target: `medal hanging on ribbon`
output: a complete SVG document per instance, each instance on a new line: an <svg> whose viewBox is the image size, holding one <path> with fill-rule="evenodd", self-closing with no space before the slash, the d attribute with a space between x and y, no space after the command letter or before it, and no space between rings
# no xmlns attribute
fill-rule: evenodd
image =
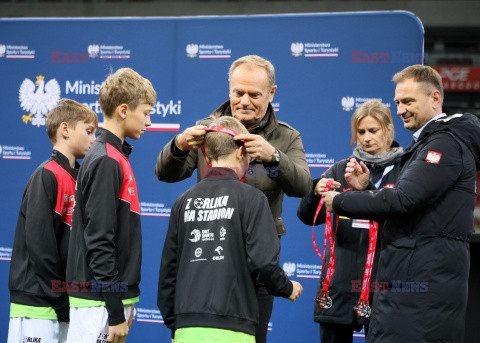
<svg viewBox="0 0 480 343"><path fill-rule="evenodd" d="M365 268L361 294L360 298L356 306L353 307L354 310L357 316L364 319L369 318L371 314L371 308L369 305L369 293L371 276L373 265L376 247L378 231L378 223L371 221L369 223L369 244L367 258Z"/></svg>
<svg viewBox="0 0 480 343"><path fill-rule="evenodd" d="M320 253L316 241L314 233L314 226L319 213L324 202L324 198L322 196L315 213L312 231L312 239L314 248L316 252L322 259L322 271L325 266L325 251L328 239L329 250L330 254L325 278L322 290L319 296L315 298L315 300L321 309L329 309L332 305L332 300L327 291L335 269L335 261L334 242L332 222L332 214L326 210L325 230L324 239L323 257ZM330 190L333 180L328 180L325 186L324 192L328 192ZM338 227L339 218L337 216L336 223L336 230Z"/></svg>

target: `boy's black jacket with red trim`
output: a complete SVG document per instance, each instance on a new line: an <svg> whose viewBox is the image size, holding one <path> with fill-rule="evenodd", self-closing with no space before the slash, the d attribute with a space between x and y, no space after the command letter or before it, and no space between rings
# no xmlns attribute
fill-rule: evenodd
<svg viewBox="0 0 480 343"><path fill-rule="evenodd" d="M172 330L187 327L211 327L243 332L255 335L255 326L258 321L258 308L255 288L257 279L264 284L272 295L286 297L290 296L293 286L279 265L280 243L267 199L260 190L246 184L241 183L233 170L226 168L211 168L204 179L184 193L173 205L168 230L163 249L160 271L157 303L166 325Z"/></svg>
<svg viewBox="0 0 480 343"><path fill-rule="evenodd" d="M73 170L69 164L68 158L58 151L53 149L51 157L37 168L29 179L23 194L15 235L12 254L9 279L10 302L18 304L41 307L54 307L59 321L69 322L69 306L67 294L63 292L52 292L52 281L65 281L66 266L70 228L74 198L75 181L78 171L78 162Z"/></svg>
<svg viewBox="0 0 480 343"><path fill-rule="evenodd" d="M82 163L77 180L77 188L75 194L75 203L69 249L67 269L67 282L89 282L88 291L71 291L70 296L86 299L105 301L109 317L108 322L110 326L121 324L125 321L122 299L127 299L139 296L140 292L139 288L142 250L140 212L136 183L128 159L133 148L126 142L122 143L120 139L108 130L100 129L96 139ZM104 287L93 287L92 281Z"/></svg>

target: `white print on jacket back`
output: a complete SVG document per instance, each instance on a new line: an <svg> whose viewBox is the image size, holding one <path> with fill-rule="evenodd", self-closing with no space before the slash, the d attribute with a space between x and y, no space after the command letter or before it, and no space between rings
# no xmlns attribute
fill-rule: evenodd
<svg viewBox="0 0 480 343"><path fill-rule="evenodd" d="M234 208L226 207L228 204L229 195L212 198L195 198L193 202L195 209L190 209L192 198L187 199L184 215L184 222L206 221L210 221L224 219L231 219L234 212Z"/></svg>

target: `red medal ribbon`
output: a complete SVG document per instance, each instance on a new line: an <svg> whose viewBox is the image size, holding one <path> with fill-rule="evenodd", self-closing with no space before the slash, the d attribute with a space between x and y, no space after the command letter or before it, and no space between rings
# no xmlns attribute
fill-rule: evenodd
<svg viewBox="0 0 480 343"><path fill-rule="evenodd" d="M323 260L322 269L324 268L325 264L324 265L325 259L324 260L326 246L328 241L330 256L327 269L326 275L321 293L315 300L322 309L329 309L332 305L332 301L329 295L328 290L329 284L333 276L335 268L335 261L334 242L332 222L332 214L326 210L325 230L324 241L323 257L319 252L314 233L314 226L319 213L324 202L324 198L322 197L317 208L314 218L312 233L312 237L314 248L317 253ZM329 191L333 182L331 179L327 181L324 191L325 192ZM336 230L338 227L339 219L337 216L336 223Z"/></svg>
<svg viewBox="0 0 480 343"><path fill-rule="evenodd" d="M314 231L315 227L315 223L319 213L322 207L324 202L324 198L322 197L321 197L315 213L312 229L312 238L313 246L318 256L323 260L325 255L325 250L327 243L327 232L325 228L324 244L323 251L323 256L321 255L317 245L315 236ZM329 191L333 182L333 180L327 180L324 191L325 192ZM327 225L327 221L326 224L324 225Z"/></svg>
<svg viewBox="0 0 480 343"><path fill-rule="evenodd" d="M376 247L378 231L378 223L370 220L369 227L369 245L362 286L361 296L357 304L354 308L356 315L361 318L366 318L370 317L371 313L371 308L369 305L369 294L371 274L372 271Z"/></svg>
<svg viewBox="0 0 480 343"><path fill-rule="evenodd" d="M213 125L212 126L206 129L205 130L205 131L210 132L219 132L228 134L234 137L238 135L239 134L235 131L231 129L224 127ZM204 144L201 148L202 153L206 161L209 168L212 168L211 164L208 162L205 150ZM242 177L240 179L241 183L245 181L247 172L248 172L248 168L245 168L245 172L244 170ZM241 142L245 142L244 140L240 140Z"/></svg>

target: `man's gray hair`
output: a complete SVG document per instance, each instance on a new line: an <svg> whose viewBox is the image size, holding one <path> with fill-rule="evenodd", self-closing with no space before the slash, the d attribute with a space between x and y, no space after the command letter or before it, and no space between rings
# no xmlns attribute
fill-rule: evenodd
<svg viewBox="0 0 480 343"><path fill-rule="evenodd" d="M236 68L243 64L252 64L262 68L266 71L268 79L269 88L272 88L275 84L275 70L273 64L269 61L257 55L248 55L240 58L234 61L230 67L228 74L228 79L230 83L232 74Z"/></svg>

